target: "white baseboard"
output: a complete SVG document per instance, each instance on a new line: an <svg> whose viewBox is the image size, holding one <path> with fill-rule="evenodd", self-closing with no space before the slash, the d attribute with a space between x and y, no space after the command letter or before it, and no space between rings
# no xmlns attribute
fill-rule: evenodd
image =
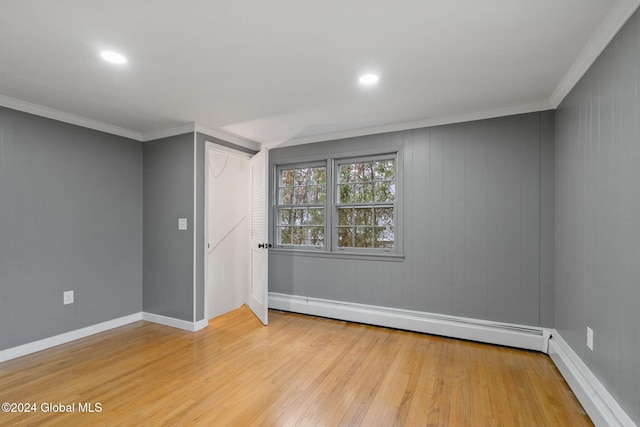
<svg viewBox="0 0 640 427"><path fill-rule="evenodd" d="M2 362L23 356L40 351L86 337L131 323L142 320L143 316L142 313L135 313L130 315L111 320L87 327L65 333L26 344L0 351L0 362Z"/></svg>
<svg viewBox="0 0 640 427"><path fill-rule="evenodd" d="M560 335L557 331L552 331L552 336L549 342L549 354L559 370L582 405L593 422L597 426L615 426L638 427L619 405L586 365Z"/></svg>
<svg viewBox="0 0 640 427"><path fill-rule="evenodd" d="M0 363L6 361L50 348L112 329L131 323L142 320L173 327L193 332L200 330L208 326L208 321L205 319L195 322L191 322L150 313L140 312L101 323L40 340L4 350L0 350Z"/></svg>
<svg viewBox="0 0 640 427"><path fill-rule="evenodd" d="M551 331L547 329L467 318L377 306L273 293L269 293L269 307L275 309L380 326L420 332L449 337L538 351L547 352L549 335Z"/></svg>
<svg viewBox="0 0 640 427"><path fill-rule="evenodd" d="M151 313L143 312L142 315L142 320L164 325L193 332L197 331L204 328L209 325L207 320L203 320L195 322L191 322L161 315Z"/></svg>

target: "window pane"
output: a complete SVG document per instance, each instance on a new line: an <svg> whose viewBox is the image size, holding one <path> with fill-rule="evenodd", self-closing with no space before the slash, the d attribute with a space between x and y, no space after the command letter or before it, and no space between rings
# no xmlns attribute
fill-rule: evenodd
<svg viewBox="0 0 640 427"><path fill-rule="evenodd" d="M279 169L277 196L277 208L275 212L275 228L276 240L280 245L313 246L324 246L325 240L326 216L324 207L314 207L308 205L317 205L324 206L327 198L327 190L326 186L327 176L326 166L315 166L311 167L293 167L286 169Z"/></svg>
<svg viewBox="0 0 640 427"><path fill-rule="evenodd" d="M375 216L375 226L392 226L394 223L394 209L390 207L386 207L382 208L374 208Z"/></svg>
<svg viewBox="0 0 640 427"><path fill-rule="evenodd" d="M340 165L340 173L339 182L342 183L347 183L352 181L351 175L352 173L352 166L354 165L348 164L344 164Z"/></svg>
<svg viewBox="0 0 640 427"><path fill-rule="evenodd" d="M280 178L280 185L281 187L288 186L293 186L294 178L294 170L292 169L289 169L285 170L281 170Z"/></svg>
<svg viewBox="0 0 640 427"><path fill-rule="evenodd" d="M338 226L346 226L353 225L353 209L351 208L339 208L338 211Z"/></svg>
<svg viewBox="0 0 640 427"><path fill-rule="evenodd" d="M297 186L303 186L307 184L308 175L309 169L307 168L303 168L299 169L295 169L294 178L294 185Z"/></svg>
<svg viewBox="0 0 640 427"><path fill-rule="evenodd" d="M279 204L287 205L292 204L293 200L293 188L289 187L285 188L281 188L279 191Z"/></svg>
<svg viewBox="0 0 640 427"><path fill-rule="evenodd" d="M339 227L338 230L338 247L353 247L353 229L350 227Z"/></svg>
<svg viewBox="0 0 640 427"><path fill-rule="evenodd" d="M326 168L324 167L317 167L315 168L310 168L309 177L309 184L319 184L323 185L326 184Z"/></svg>
<svg viewBox="0 0 640 427"><path fill-rule="evenodd" d="M358 184L355 186L356 192L355 201L358 203L374 203L374 198L373 185L371 182L366 184Z"/></svg>
<svg viewBox="0 0 640 427"><path fill-rule="evenodd" d="M292 227L292 244L295 245L307 245L308 240L307 237L307 227Z"/></svg>
<svg viewBox="0 0 640 427"><path fill-rule="evenodd" d="M291 209L279 209L278 220L278 224L281 225L289 225L291 220Z"/></svg>
<svg viewBox="0 0 640 427"><path fill-rule="evenodd" d="M309 244L315 246L323 246L324 244L324 227L310 227L309 230Z"/></svg>
<svg viewBox="0 0 640 427"><path fill-rule="evenodd" d="M369 182L373 180L372 162L368 162L364 163L357 163L353 165L352 175L355 176L355 180L358 182Z"/></svg>
<svg viewBox="0 0 640 427"><path fill-rule="evenodd" d="M355 247L362 248L369 248L373 246L373 227L355 227Z"/></svg>
<svg viewBox="0 0 640 427"><path fill-rule="evenodd" d="M379 202L393 202L395 195L395 183L388 181L381 182L375 182L375 200Z"/></svg>
<svg viewBox="0 0 640 427"><path fill-rule="evenodd" d="M354 225L366 225L370 226L373 225L373 210L370 208L354 208Z"/></svg>
<svg viewBox="0 0 640 427"><path fill-rule="evenodd" d="M310 208L308 211L308 215L307 217L309 226L310 225L324 225L324 208Z"/></svg>
<svg viewBox="0 0 640 427"><path fill-rule="evenodd" d="M296 205L309 203L308 202L307 195L307 189L306 185L301 187L294 187L295 191L295 203Z"/></svg>
<svg viewBox="0 0 640 427"><path fill-rule="evenodd" d="M291 227L279 227L278 229L278 233L279 235L278 240L279 244L286 245L290 245L291 243Z"/></svg>
<svg viewBox="0 0 640 427"><path fill-rule="evenodd" d="M307 223L307 219L306 210L304 209L293 209L292 211L291 220L291 224L296 225L306 225Z"/></svg>
<svg viewBox="0 0 640 427"><path fill-rule="evenodd" d="M308 202L313 204L324 203L326 199L326 195L325 186L314 185L308 187Z"/></svg>
<svg viewBox="0 0 640 427"><path fill-rule="evenodd" d="M378 248L393 249L394 245L394 232L392 227L375 227L375 247Z"/></svg>
<svg viewBox="0 0 640 427"><path fill-rule="evenodd" d="M346 184L348 185L339 185L339 203L353 203L354 201L354 189L352 185Z"/></svg>
<svg viewBox="0 0 640 427"><path fill-rule="evenodd" d="M374 177L376 181L389 180L395 180L395 160L385 160L383 161L378 161L374 162L373 170L374 172Z"/></svg>

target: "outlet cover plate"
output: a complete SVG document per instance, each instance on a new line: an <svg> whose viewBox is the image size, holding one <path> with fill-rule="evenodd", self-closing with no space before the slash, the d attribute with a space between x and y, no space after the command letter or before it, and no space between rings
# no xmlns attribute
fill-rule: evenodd
<svg viewBox="0 0 640 427"><path fill-rule="evenodd" d="M587 327L587 346L592 352L593 350L593 330L589 327Z"/></svg>

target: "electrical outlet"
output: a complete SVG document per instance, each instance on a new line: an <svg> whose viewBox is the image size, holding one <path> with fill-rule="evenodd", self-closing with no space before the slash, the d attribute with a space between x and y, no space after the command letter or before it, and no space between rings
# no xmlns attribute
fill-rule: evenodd
<svg viewBox="0 0 640 427"><path fill-rule="evenodd" d="M63 294L63 304L65 305L74 303L74 291L72 290L70 291L65 291Z"/></svg>
<svg viewBox="0 0 640 427"><path fill-rule="evenodd" d="M587 327L587 346L592 352L593 350L593 330L589 327Z"/></svg>

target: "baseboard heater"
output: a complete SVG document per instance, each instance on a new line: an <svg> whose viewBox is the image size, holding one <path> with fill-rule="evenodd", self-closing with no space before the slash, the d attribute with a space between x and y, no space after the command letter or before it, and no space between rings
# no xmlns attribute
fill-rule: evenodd
<svg viewBox="0 0 640 427"><path fill-rule="evenodd" d="M380 326L425 333L436 335L532 350L548 353L548 343L551 333L549 329L469 318L378 306L275 293L269 293L269 307L274 309Z"/></svg>

